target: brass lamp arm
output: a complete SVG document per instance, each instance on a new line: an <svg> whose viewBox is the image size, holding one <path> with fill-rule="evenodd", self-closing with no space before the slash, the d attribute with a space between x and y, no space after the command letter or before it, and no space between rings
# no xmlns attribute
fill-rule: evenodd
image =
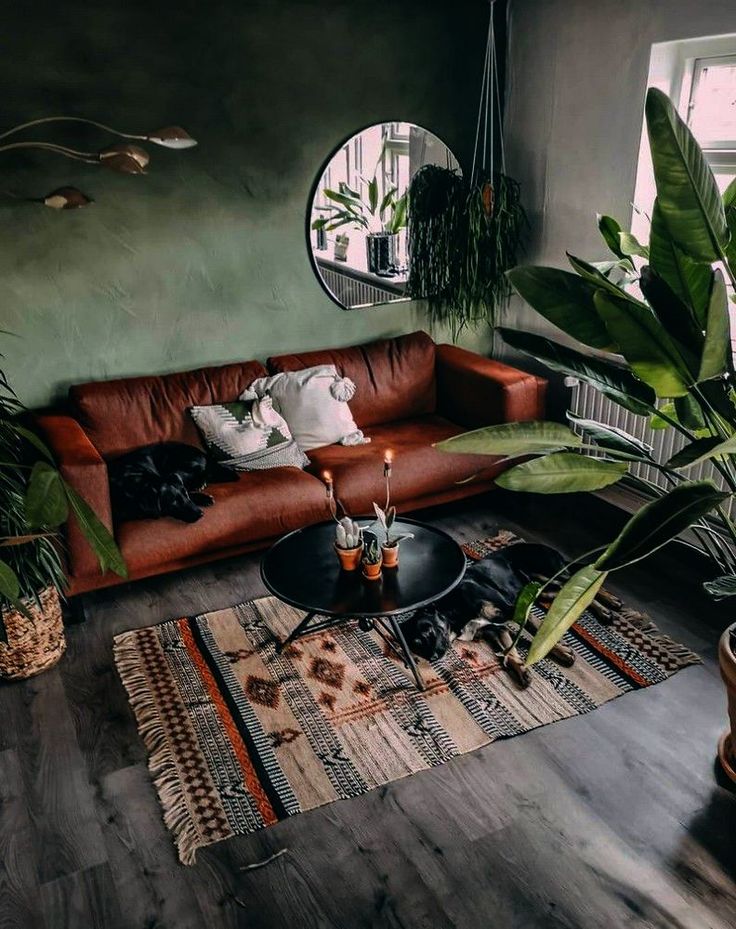
<svg viewBox="0 0 736 929"><path fill-rule="evenodd" d="M140 140L146 140L147 136L140 134L135 134L125 133L103 124L96 121L84 118L71 116L54 116L50 117L46 117L20 124L0 134L0 140L4 139L10 136L29 128L48 123L55 122L75 122L90 125L120 137L124 138Z"/></svg>
<svg viewBox="0 0 736 929"><path fill-rule="evenodd" d="M99 155L95 153L79 151L55 144L42 142L32 142L16 142L0 146L0 153L13 150L24 149L37 149L51 151L55 152L69 158L87 163L99 163L100 159Z"/></svg>

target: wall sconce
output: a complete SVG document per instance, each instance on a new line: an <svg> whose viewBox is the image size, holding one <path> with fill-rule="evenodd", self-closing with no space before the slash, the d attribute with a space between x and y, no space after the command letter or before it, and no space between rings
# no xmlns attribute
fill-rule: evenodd
<svg viewBox="0 0 736 929"><path fill-rule="evenodd" d="M197 143L186 130L178 126L167 126L145 134L125 133L95 121L79 117L59 116L42 118L18 125L0 134L0 153L26 149L48 151L76 161L103 166L118 173L129 174L145 174L150 159L147 151L140 146L128 141L107 146L95 152L86 152L51 142L29 140L4 142L9 138L30 128L51 123L77 123L90 125L123 139L149 142L166 148L179 150L194 147ZM67 186L58 188L44 197L36 198L15 197L30 202L39 203L56 210L76 209L89 205L94 200L76 188Z"/></svg>

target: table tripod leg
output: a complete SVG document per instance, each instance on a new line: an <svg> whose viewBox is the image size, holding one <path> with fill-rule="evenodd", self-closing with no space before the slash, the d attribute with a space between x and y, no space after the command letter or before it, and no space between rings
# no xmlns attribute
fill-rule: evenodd
<svg viewBox="0 0 736 929"><path fill-rule="evenodd" d="M310 612L303 618L283 642L277 643L276 647L276 651L280 653L298 637L303 634L316 614L314 612Z"/></svg>
<svg viewBox="0 0 736 929"><path fill-rule="evenodd" d="M415 679L417 686L420 691L424 691L425 687L413 655L409 649L399 623L394 616L387 617L392 629L393 633L401 648L404 657Z"/></svg>

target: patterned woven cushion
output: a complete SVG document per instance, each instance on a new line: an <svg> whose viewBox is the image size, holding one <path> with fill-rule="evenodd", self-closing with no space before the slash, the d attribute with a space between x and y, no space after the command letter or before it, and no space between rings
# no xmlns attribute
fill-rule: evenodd
<svg viewBox="0 0 736 929"><path fill-rule="evenodd" d="M281 415L274 410L270 396L257 400L244 400L207 406L195 406L190 408L190 412L210 452L215 459L233 468L244 471L289 466L303 468L309 461L293 438L286 422Z"/></svg>

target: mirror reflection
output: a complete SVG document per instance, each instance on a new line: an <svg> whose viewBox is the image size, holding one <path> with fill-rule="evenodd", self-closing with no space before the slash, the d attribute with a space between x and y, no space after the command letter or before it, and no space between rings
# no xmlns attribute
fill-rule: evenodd
<svg viewBox="0 0 736 929"><path fill-rule="evenodd" d="M414 124L403 122L385 122L368 127L350 138L330 158L314 190L309 219L309 244L316 273L328 293L345 309L355 309L405 300L410 258L407 225L407 192L413 176L425 165L436 165L460 171L458 162L447 146L434 134Z"/></svg>

